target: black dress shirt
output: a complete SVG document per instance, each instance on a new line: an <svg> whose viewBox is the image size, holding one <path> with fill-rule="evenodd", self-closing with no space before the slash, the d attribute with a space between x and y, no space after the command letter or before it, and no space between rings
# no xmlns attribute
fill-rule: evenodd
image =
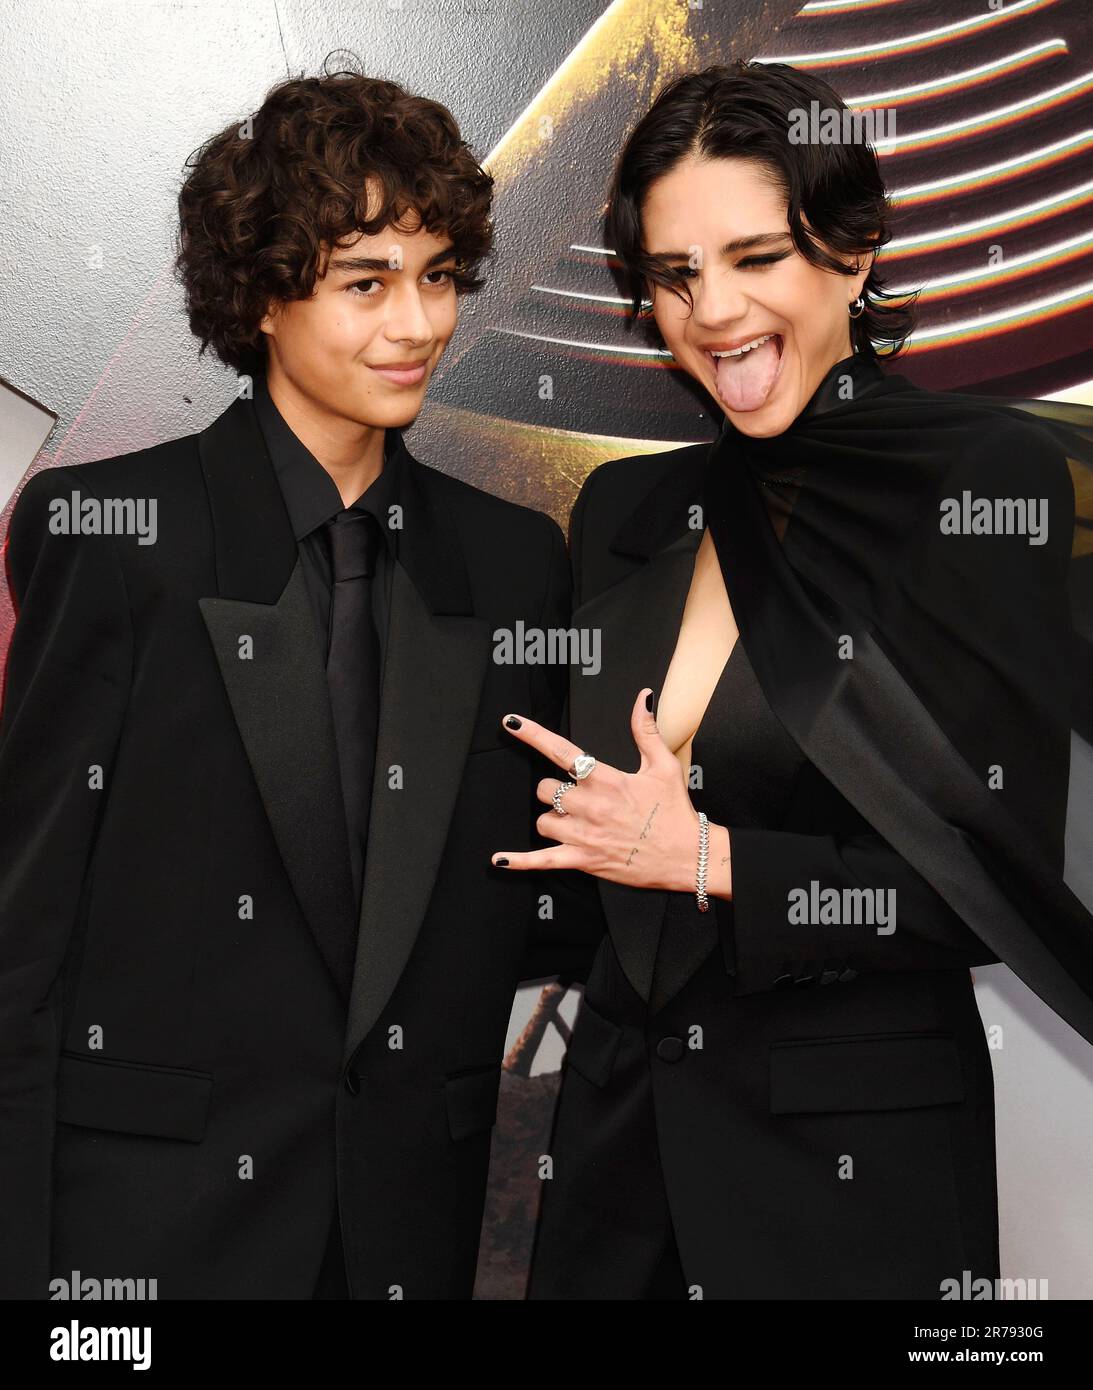
<svg viewBox="0 0 1093 1390"><path fill-rule="evenodd" d="M332 565L323 525L345 507L332 477L293 432L273 402L264 375L258 375L254 384L254 405L292 525L307 586L314 610L324 662L329 650L332 579ZM377 519L386 542L380 552L376 580L372 585L374 613L383 661L386 655L387 631L394 566L397 558L399 529L391 526L390 507L399 505L401 478L407 455L400 431L390 428L385 431L383 471L352 505L352 509L371 512Z"/></svg>

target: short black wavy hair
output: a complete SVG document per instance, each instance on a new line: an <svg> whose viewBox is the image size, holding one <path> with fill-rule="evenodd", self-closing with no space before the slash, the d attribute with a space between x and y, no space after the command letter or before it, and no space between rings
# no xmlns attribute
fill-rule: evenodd
<svg viewBox="0 0 1093 1390"><path fill-rule="evenodd" d="M644 252L640 212L652 183L686 157L752 159L763 166L787 199L788 223L794 246L810 263L840 274L855 273L826 251L858 257L890 241L890 208L875 152L865 141L834 144L790 142L791 111L808 111L815 100L821 109L848 110L838 94L820 78L785 64L741 61L679 76L664 87L626 142L617 161L607 207L606 233L616 258L615 268L630 302L632 319L639 317L651 283L661 285L692 303L688 282L677 270ZM853 350L869 357L894 357L903 349L914 325L914 295L887 293L874 263L862 289L864 309L849 322Z"/></svg>
<svg viewBox="0 0 1093 1390"><path fill-rule="evenodd" d="M179 197L175 271L184 288L190 329L225 364L245 375L265 371L266 348L260 326L272 300L308 299L325 268L324 252L357 233L375 235L413 210L427 231L448 235L454 243L456 293L471 293L483 285L478 266L491 252L493 232L490 216L493 181L472 156L449 109L436 102L407 92L396 83L342 70L317 77L288 79L274 86L250 120L224 128L190 157ZM382 195L370 220L366 215L368 182Z"/></svg>

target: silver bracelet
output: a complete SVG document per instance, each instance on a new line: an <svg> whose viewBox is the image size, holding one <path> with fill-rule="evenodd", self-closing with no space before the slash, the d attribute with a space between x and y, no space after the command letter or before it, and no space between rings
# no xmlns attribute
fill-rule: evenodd
<svg viewBox="0 0 1093 1390"><path fill-rule="evenodd" d="M709 824L707 815L699 811L699 846L696 881L696 899L697 907L700 912L708 912L709 902L706 888L709 853Z"/></svg>

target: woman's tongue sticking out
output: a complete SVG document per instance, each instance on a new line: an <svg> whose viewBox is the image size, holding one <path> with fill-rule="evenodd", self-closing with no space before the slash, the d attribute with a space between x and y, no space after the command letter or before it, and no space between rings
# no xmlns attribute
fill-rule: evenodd
<svg viewBox="0 0 1093 1390"><path fill-rule="evenodd" d="M779 335L772 335L761 345L738 355L716 358L717 391L722 401L729 410L746 412L755 410L764 405L772 389L778 373L782 341Z"/></svg>

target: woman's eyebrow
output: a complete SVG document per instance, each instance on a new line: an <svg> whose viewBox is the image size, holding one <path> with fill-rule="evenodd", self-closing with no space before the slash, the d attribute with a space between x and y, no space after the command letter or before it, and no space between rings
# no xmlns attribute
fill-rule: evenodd
<svg viewBox="0 0 1093 1390"><path fill-rule="evenodd" d="M767 232L728 241L721 246L720 255L729 256L742 251L771 246L789 239L789 232ZM683 260L688 262L691 258L691 252L671 251L660 253L650 253L665 261Z"/></svg>

